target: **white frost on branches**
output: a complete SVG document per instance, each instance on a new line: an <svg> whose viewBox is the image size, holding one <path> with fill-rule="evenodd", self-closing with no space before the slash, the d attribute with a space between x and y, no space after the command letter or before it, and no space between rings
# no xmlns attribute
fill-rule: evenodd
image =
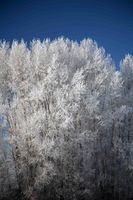
<svg viewBox="0 0 133 200"><path fill-rule="evenodd" d="M24 41L18 42L14 41L10 47L6 42L0 43L0 113L4 115L9 125L9 134L16 175L17 184L28 198L31 197L34 190L41 190L53 181L59 190L54 193L61 195L70 193L75 200L77 195L79 195L80 186L84 188L80 193L90 195L94 188L97 189L99 184L105 185L105 178L108 173L112 174L108 170L111 163L111 155L114 155L115 159L124 162L124 156L128 151L128 157L126 158L125 171L129 166L132 170L133 159L129 153L133 143L132 130L133 132L133 105L132 101L133 93L133 56L127 55L121 63L121 72L116 71L110 56L105 54L104 49L98 47L96 43L89 39L85 39L79 43L62 38L51 41L47 39L42 42L39 40L33 40L29 48ZM125 151L121 150L125 147ZM114 166L115 170L118 166Z"/></svg>

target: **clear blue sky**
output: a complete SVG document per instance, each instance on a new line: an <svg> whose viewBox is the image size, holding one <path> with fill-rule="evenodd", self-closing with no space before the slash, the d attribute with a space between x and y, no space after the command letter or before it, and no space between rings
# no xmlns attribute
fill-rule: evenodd
<svg viewBox="0 0 133 200"><path fill-rule="evenodd" d="M13 39L21 40L21 38L28 42L34 38L39 38L42 40L47 37L53 39L63 35L64 36L74 40L80 41L84 38L91 38L97 41L99 46L103 46L106 50L107 53L110 53L114 61L118 67L120 59L127 53L133 54L133 0L0 0L0 39L4 39L8 41L12 42Z"/></svg>

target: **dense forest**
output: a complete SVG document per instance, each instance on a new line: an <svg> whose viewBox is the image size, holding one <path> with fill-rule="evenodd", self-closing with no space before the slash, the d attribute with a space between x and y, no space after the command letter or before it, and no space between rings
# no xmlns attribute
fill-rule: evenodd
<svg viewBox="0 0 133 200"><path fill-rule="evenodd" d="M12 46L4 41L0 43L0 200L75 200L129 200L133 199L133 57L127 54L120 64L120 70L115 69L115 65L110 56L106 54L104 49L98 47L97 43L89 39L85 39L79 43L68 39L60 38L51 41L47 39L41 42L40 40L34 40L28 45L22 40L21 42L13 41Z"/></svg>

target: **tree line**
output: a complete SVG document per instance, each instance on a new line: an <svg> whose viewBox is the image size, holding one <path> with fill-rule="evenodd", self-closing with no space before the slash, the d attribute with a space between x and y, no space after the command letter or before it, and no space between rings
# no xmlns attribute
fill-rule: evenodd
<svg viewBox="0 0 133 200"><path fill-rule="evenodd" d="M28 45L22 40L20 43L14 40L11 46L6 41L0 42L0 134L0 198L5 199L48 200L98 200L102 199L109 200L127 200L133 198L133 57L127 54L120 64L120 71L117 70L111 56L106 54L104 49L98 47L97 43L89 39L85 39L79 43L68 39L60 38L51 41L47 39L41 42L40 40L34 40Z"/></svg>

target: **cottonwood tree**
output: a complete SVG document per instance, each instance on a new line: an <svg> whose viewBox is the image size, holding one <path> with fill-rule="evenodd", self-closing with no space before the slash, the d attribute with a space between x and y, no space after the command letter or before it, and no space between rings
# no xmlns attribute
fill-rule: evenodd
<svg viewBox="0 0 133 200"><path fill-rule="evenodd" d="M132 198L133 193L132 189L133 179L133 161L132 157L133 137L133 103L132 99L133 95L133 57L130 55L126 55L124 59L121 61L120 66L121 75L123 80L122 97L122 104L126 105L125 106L125 111L123 119L123 126L121 131L122 137L125 148L125 156L124 160L125 166L125 170L124 177L125 177L123 182L124 187L123 190L125 194L126 198Z"/></svg>
<svg viewBox="0 0 133 200"><path fill-rule="evenodd" d="M60 38L53 41L47 39L42 42L39 40L33 40L29 48L23 40L19 43L15 40L10 47L4 41L0 46L0 95L1 113L3 113L9 125L9 133L15 172L15 178L17 186L25 198L30 199L87 199L101 197L117 199L117 197L122 198L122 189L124 192L124 178L121 180L121 172L125 178L128 167L132 171L132 166L131 151L132 141L129 135L132 131L132 100L131 87L132 75L132 56L127 56L121 65L121 72L117 72L110 56L105 54L104 49L98 47L96 43L89 39L84 40L79 43L71 41L68 39ZM125 68L130 68L129 78L127 73ZM130 92L126 91L130 84ZM130 94L130 99L126 96ZM125 121L130 120L130 124ZM123 90L127 92L123 94Z"/></svg>

